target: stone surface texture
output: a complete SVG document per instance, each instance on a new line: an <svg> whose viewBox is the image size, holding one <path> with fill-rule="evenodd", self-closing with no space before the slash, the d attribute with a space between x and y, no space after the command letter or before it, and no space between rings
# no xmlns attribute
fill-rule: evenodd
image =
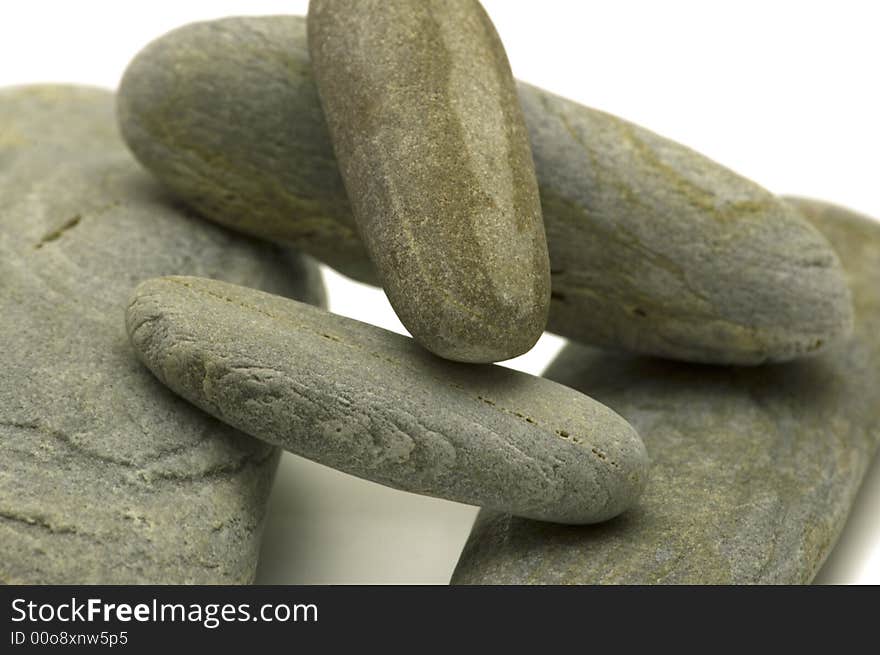
<svg viewBox="0 0 880 655"><path fill-rule="evenodd" d="M548 330L581 342L690 361L741 364L780 361L825 350L851 332L851 301L837 257L817 231L767 191L686 148L625 121L520 83L519 96L529 133L540 190L551 266L552 292ZM295 245L357 280L376 283L378 279L360 240L337 167L309 64L304 19L293 16L225 19L185 26L155 41L133 60L122 82L117 114L126 140L140 161L170 188L206 216L249 233Z"/></svg>
<svg viewBox="0 0 880 655"><path fill-rule="evenodd" d="M264 511L278 451L233 429L190 406L162 386L139 362L126 337L123 314L130 291L144 278L175 272L217 277L321 302L324 294L314 265L206 222L181 209L131 157L116 133L113 94L102 90L58 85L0 89L0 410L0 581L7 583L245 583L254 576Z"/></svg>
<svg viewBox="0 0 880 655"><path fill-rule="evenodd" d="M254 436L315 461L387 486L464 503L499 508L536 519L569 523L594 523L615 516L635 502L643 487L646 461L642 442L629 425L610 409L564 386L500 366L465 364L439 359L407 337L287 299L220 282L192 277L167 277L142 283L136 290L127 313L128 333L141 359L167 386L214 416Z"/></svg>
<svg viewBox="0 0 880 655"><path fill-rule="evenodd" d="M852 300L838 257L823 236L795 210L759 186L687 148L609 114L587 108L540 90L522 86L520 95L529 126L540 184L553 266L553 304L548 329L581 343L694 362L730 364L758 364L768 361L784 361L819 352L852 333Z"/></svg>
<svg viewBox="0 0 880 655"><path fill-rule="evenodd" d="M823 202L791 199L829 239L840 254L855 296L855 335L820 357L800 362L744 369L699 366L613 355L570 345L548 369L546 376L595 396L630 420L643 436L651 461L649 486L636 508L601 526L578 528L551 526L483 510L452 578L457 584L728 583L807 583L812 579L835 542L880 436L880 223Z"/></svg>
<svg viewBox="0 0 880 655"><path fill-rule="evenodd" d="M434 353L451 360L486 363L518 356L532 347L546 327L550 296L549 262L536 178L526 129L506 54L492 23L477 0L311 0L307 19L309 48L317 85L341 172L359 230L393 308L415 339Z"/></svg>

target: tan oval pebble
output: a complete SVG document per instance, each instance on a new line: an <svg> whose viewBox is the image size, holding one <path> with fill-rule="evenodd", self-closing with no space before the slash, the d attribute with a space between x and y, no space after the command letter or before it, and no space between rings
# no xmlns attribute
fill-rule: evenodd
<svg viewBox="0 0 880 655"><path fill-rule="evenodd" d="M448 359L471 362L489 362L512 358L530 349L545 328L549 303L549 263L536 179L524 122L506 55L489 18L476 0L311 0L308 10L308 40L318 89L354 216L393 308L414 337L431 351Z"/></svg>

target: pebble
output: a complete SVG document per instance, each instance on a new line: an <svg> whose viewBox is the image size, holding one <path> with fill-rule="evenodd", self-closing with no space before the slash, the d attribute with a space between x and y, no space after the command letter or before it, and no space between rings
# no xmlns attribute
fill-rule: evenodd
<svg viewBox="0 0 880 655"><path fill-rule="evenodd" d="M880 440L880 259L880 223L835 206L815 201L791 199L791 203L822 231L840 255L853 290L857 320L855 334L820 357L790 364L745 369L715 368L612 355L580 346L569 346L548 369L546 376L596 397L629 419L643 437L652 461L648 488L636 508L601 526L578 528L552 526L493 512L482 511L452 578L456 584L665 584L810 583L835 542Z"/></svg>
<svg viewBox="0 0 880 655"><path fill-rule="evenodd" d="M183 273L215 277L323 303L323 290L315 265L201 220L181 209L131 157L117 134L112 93L97 89L67 86L36 86L0 89L0 331L3 335L0 361L0 582L10 584L248 583L254 578L265 507L279 452L211 418L169 392L140 364L130 347L122 320L127 297L140 280L164 274Z"/></svg>
<svg viewBox="0 0 880 655"><path fill-rule="evenodd" d="M388 297L399 318L416 340L439 356L458 361L485 363L509 359L530 350L545 329L550 296L549 262L534 167L515 83L501 42L487 14L476 0L311 0L307 21L308 43L319 94L356 223Z"/></svg>
<svg viewBox="0 0 880 655"><path fill-rule="evenodd" d="M687 148L613 116L519 83L519 96L531 142L550 257L552 288L548 330L583 343L695 362L741 364L782 361L822 352L843 340L852 330L852 303L838 259L825 238L789 206L755 184ZM119 95L118 116L124 137L139 160L181 198L213 220L268 239L293 244L355 279L376 284L379 279L359 238L310 69L304 20L293 15L251 18L230 18L185 26L153 42L136 57L125 74Z"/></svg>
<svg viewBox="0 0 880 655"><path fill-rule="evenodd" d="M413 339L291 300L226 283L193 277L166 277L139 284L127 309L126 324L132 345L145 365L175 392L221 420L253 436L324 465L398 489L470 504L492 507L540 520L577 524L600 522L619 514L636 501L644 486L647 461L642 442L626 421L606 407L562 385L499 366L456 363L436 357L419 346Z"/></svg>

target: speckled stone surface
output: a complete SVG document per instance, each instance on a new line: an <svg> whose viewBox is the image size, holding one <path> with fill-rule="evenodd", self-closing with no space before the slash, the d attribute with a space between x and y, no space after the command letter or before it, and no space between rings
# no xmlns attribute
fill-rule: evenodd
<svg viewBox="0 0 880 655"><path fill-rule="evenodd" d="M851 303L837 259L823 238L807 223L763 189L682 146L616 118L520 83L519 96L529 131L541 196L551 265L552 292L548 329L581 342L694 361L749 364L819 352L851 331ZM135 155L170 188L209 218L269 239L292 243L355 279L374 283L378 280L355 228L310 71L304 20L293 15L252 18L232 18L184 26L150 44L131 64L121 85L117 114L124 134Z"/></svg>
<svg viewBox="0 0 880 655"><path fill-rule="evenodd" d="M250 284L320 302L324 295L314 266L194 217L179 208L133 160L116 133L113 95L103 90L42 85L0 90L0 417L0 580L4 583L245 583L254 577L265 504L277 460L276 450L227 426L182 401L156 381L133 354L124 329L124 311L130 291L144 278L171 273L190 273Z"/></svg>
<svg viewBox="0 0 880 655"><path fill-rule="evenodd" d="M307 22L309 50L321 101L355 220L393 308L415 339L436 354L452 360L483 363L509 359L530 350L545 329L550 297L549 263L536 178L528 138L508 60L494 26L477 0L310 0Z"/></svg>
<svg viewBox="0 0 880 655"><path fill-rule="evenodd" d="M578 346L569 346L549 368L546 376L595 396L629 419L643 436L652 462L648 487L637 507L608 523L590 528L554 527L483 510L452 578L457 584L586 583L806 583L812 579L837 538L880 437L880 224L834 206L812 201L795 201L839 251L855 296L855 336L820 357L801 362L746 369L718 368L614 356Z"/></svg>
<svg viewBox="0 0 880 655"><path fill-rule="evenodd" d="M644 486L646 461L642 442L629 425L607 407L556 383L498 366L461 364L437 358L407 337L287 299L220 282L190 277L168 277L141 283L134 294L125 319L132 343L144 363L170 388L208 412L250 434L322 464L387 486L465 503L498 508L529 517L567 523L597 522L615 516L634 503Z"/></svg>

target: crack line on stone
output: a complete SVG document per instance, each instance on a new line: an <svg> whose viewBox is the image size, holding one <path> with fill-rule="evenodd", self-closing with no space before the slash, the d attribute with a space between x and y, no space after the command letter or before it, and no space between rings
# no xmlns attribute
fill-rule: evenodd
<svg viewBox="0 0 880 655"><path fill-rule="evenodd" d="M43 518L18 513L11 510L0 509L0 518L12 522L25 525L29 527L34 527L46 530L53 534L70 534L80 536L86 536L81 533L71 526L54 526L50 522Z"/></svg>
<svg viewBox="0 0 880 655"><path fill-rule="evenodd" d="M81 222L82 216L78 213L66 221L59 227L45 234L34 247L34 249L41 249L46 244L57 240L66 232L77 226Z"/></svg>

